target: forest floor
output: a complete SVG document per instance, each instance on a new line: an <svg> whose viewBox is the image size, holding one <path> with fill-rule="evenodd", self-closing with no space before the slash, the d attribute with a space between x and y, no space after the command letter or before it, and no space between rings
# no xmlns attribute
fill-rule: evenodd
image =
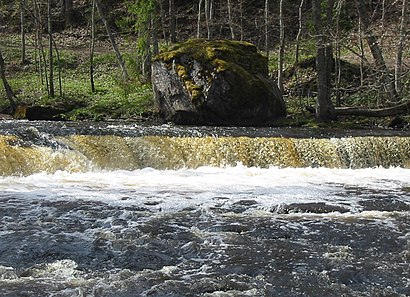
<svg viewBox="0 0 410 297"><path fill-rule="evenodd" d="M115 120L138 121L156 121L155 110L151 85L143 80L139 74L138 64L136 60L134 40L119 39L120 48L128 68L131 78L128 82L124 82L121 77L114 53L107 39L96 39L94 76L96 92L91 92L89 71L90 67L90 50L89 33L87 29L80 28L58 34L54 37L59 49L60 63L60 71L56 66L55 73L56 96L52 99L48 94L44 74L39 74L38 56L34 50L34 36L27 35L27 63L21 64L21 53L20 38L18 34L0 33L0 44L6 63L7 77L17 97L17 103L33 107L41 106L64 111L64 120L91 120L98 121ZM298 71L303 80L296 85L292 72L292 67L287 67L286 91L285 98L288 108L288 117L278 122L278 126L319 127L352 128L372 128L376 127L387 128L409 128L410 116L376 118L360 117L340 117L338 121L325 123L317 122L314 116L308 109L315 105L314 93L315 89L315 73L311 55L300 63L306 63ZM360 92L353 95L345 94L344 104L363 105L373 107L369 102L374 100L373 96L377 96L377 92ZM344 57L347 71L344 75L351 80L357 79L359 68L357 60L354 54L349 57ZM8 103L3 89L0 89L0 113L7 111ZM56 77L61 74L61 92L59 87L60 83ZM274 58L270 65L275 65Z"/></svg>

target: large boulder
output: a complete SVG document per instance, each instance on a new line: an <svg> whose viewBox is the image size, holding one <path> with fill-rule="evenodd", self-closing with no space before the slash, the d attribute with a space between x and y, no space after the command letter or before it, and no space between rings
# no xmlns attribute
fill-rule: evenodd
<svg viewBox="0 0 410 297"><path fill-rule="evenodd" d="M180 124L213 125L253 125L258 126L271 124L276 119L286 115L286 108L281 94L277 87L268 77L268 67L267 58L260 54L255 46L249 43L235 41L194 39L175 46L171 50L161 53L154 61L152 67L152 79L156 102L160 115L164 120Z"/></svg>

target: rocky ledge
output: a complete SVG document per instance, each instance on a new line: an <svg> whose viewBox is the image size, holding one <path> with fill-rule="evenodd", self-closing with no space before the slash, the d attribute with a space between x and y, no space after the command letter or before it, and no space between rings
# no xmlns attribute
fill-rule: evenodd
<svg viewBox="0 0 410 297"><path fill-rule="evenodd" d="M235 41L195 39L176 45L171 49L160 54L154 61L152 67L152 79L156 102L161 118L166 121L170 121L177 124L247 126L259 126L270 125L277 119L286 115L286 107L279 89L268 77L268 67L267 58L260 54L255 46L249 43Z"/></svg>

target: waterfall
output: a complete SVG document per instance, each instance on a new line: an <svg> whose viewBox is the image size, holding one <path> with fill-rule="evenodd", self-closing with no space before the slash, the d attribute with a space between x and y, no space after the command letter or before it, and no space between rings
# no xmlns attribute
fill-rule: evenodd
<svg viewBox="0 0 410 297"><path fill-rule="evenodd" d="M241 164L248 167L312 167L345 168L397 167L410 168L410 138L401 136L371 136L324 138L259 137L239 136L166 136L156 135L148 136L82 135L49 136L40 133L28 140L20 135L0 135L0 175L28 175L40 172L54 173L59 170L71 172L80 172L96 170L133 170L148 167L159 169L197 168L203 166L223 167Z"/></svg>

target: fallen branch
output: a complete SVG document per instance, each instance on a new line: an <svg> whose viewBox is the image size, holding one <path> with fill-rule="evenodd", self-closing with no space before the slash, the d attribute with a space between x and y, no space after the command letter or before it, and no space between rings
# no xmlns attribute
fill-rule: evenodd
<svg viewBox="0 0 410 297"><path fill-rule="evenodd" d="M339 107L335 108L336 115L339 116L341 115L346 116L358 116L379 117L394 116L399 115L410 114L410 100L405 102L394 106L384 108L376 109L357 108L353 107Z"/></svg>

